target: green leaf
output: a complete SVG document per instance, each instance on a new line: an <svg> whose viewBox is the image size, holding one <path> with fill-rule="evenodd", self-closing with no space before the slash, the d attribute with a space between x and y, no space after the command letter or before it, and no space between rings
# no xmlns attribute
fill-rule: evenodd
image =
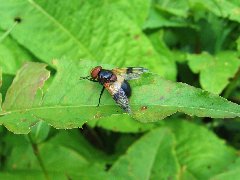
<svg viewBox="0 0 240 180"><path fill-rule="evenodd" d="M46 65L39 63L28 62L18 71L16 76L10 88L8 89L5 100L2 106L2 110L6 112L10 112L16 110L22 110L22 112L18 111L19 114L23 113L24 115L19 118L17 114L12 113L12 122L8 122L5 127L11 126L15 128L20 132L24 129L29 129L29 127L34 125L38 121L34 115L25 113L23 112L28 110L27 109L32 107L40 103L42 94L41 90L39 90L43 85L45 81L50 75L49 71L45 70ZM1 120L0 124L5 124ZM22 124L19 126L20 122Z"/></svg>
<svg viewBox="0 0 240 180"><path fill-rule="evenodd" d="M189 61L189 65L191 69L194 73L200 73L200 82L202 87L206 90L211 92L215 94L220 94L223 90L228 84L230 78L233 78L237 71L240 66L240 61L236 52L220 52L215 56L211 56L211 55L207 53L203 53L198 55L188 55L187 57Z"/></svg>
<svg viewBox="0 0 240 180"><path fill-rule="evenodd" d="M133 111L133 115L126 114L120 115L123 111L119 108L109 94L106 91L102 97L102 103L100 107L96 107L98 100L99 93L102 87L99 84L84 80L80 81L79 77L88 75L90 70L98 64L87 61L82 61L77 64L71 61L63 60L55 60L54 63L57 69L57 73L50 86L44 94L38 88L42 87L43 83L49 75L49 71L45 70L45 65L37 63L28 63L20 69L17 75L7 93L6 98L3 104L3 111L0 118L0 123L5 125L8 129L16 133L28 133L31 127L41 120L57 128L72 128L81 127L85 122L93 120L100 120L106 117L116 118L115 114L119 114L119 118L122 117L127 119L132 118L142 122L151 122L160 120L179 111L191 115L195 115L200 117L227 118L232 118L240 115L240 109L238 105L230 102L225 99L207 92L187 85L182 83L177 83L166 80L154 74L145 74L139 79L130 82L133 89L133 94L129 101ZM103 65L104 68L110 68L110 65ZM133 129L130 131L137 131Z"/></svg>
<svg viewBox="0 0 240 180"><path fill-rule="evenodd" d="M48 1L44 0L32 1L21 1L17 2L13 0L7 1L0 0L1 5L0 10L1 14L0 19L0 27L5 30L9 29L13 24L16 17L21 18L21 22L17 24L11 34L18 42L32 52L37 57L43 61L50 63L53 58L60 58L64 57L78 61L81 59L91 59L98 60L99 64L107 62L116 66L144 66L156 72L169 79L175 79L176 73L175 64L165 57L163 58L156 52L150 42L142 32L138 25L141 18L131 16L136 12L135 8L131 8L132 12L124 13L122 8L128 7L127 1L118 2L119 7L113 3L94 1L81 1L75 0L70 3L66 1ZM140 7L137 8L147 11L146 7L148 3L139 3Z"/></svg>
<svg viewBox="0 0 240 180"><path fill-rule="evenodd" d="M181 164L183 173L187 172L192 174L196 179L208 179L213 176L221 172L227 168L237 157L236 151L231 148L227 146L225 142L217 137L210 131L203 127L179 119L175 120L167 121L166 126L171 129L175 136L176 140L176 153L180 164Z"/></svg>
<svg viewBox="0 0 240 180"><path fill-rule="evenodd" d="M123 179L150 179L148 178L157 179L177 179L177 174L179 170L179 166L176 159L174 149L174 138L172 134L168 129L159 128L152 131L143 136L132 145L128 148L127 152L123 155L117 160L109 171L110 177L120 177Z"/></svg>
<svg viewBox="0 0 240 180"><path fill-rule="evenodd" d="M4 74L9 74L13 75L16 74L17 70L27 61L32 60L32 58L30 54L13 39L10 37L6 37L0 44L0 65L2 68ZM3 34L3 32L1 29L0 32L0 38Z"/></svg>

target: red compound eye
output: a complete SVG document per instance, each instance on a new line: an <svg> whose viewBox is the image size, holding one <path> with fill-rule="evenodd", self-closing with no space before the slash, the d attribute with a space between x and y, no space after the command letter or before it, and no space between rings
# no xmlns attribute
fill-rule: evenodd
<svg viewBox="0 0 240 180"><path fill-rule="evenodd" d="M101 66L98 66L94 68L91 70L91 77L94 79L96 79L98 75L102 68Z"/></svg>

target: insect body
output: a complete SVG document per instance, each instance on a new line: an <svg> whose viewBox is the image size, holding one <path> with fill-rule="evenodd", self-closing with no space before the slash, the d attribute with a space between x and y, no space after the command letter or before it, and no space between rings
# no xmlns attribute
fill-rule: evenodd
<svg viewBox="0 0 240 180"><path fill-rule="evenodd" d="M118 68L110 70L103 69L101 66L97 66L91 70L90 76L84 77L80 77L83 79L87 79L94 82L99 82L103 87L100 94L99 99L98 106L99 106L102 94L103 94L105 88L106 89L107 89L110 94L117 104L124 110L129 113L131 113L131 109L129 105L129 99L128 99L131 95L131 88L127 80L135 79L139 78L141 74L148 71L147 69L140 67L134 67L122 68L120 69Z"/></svg>

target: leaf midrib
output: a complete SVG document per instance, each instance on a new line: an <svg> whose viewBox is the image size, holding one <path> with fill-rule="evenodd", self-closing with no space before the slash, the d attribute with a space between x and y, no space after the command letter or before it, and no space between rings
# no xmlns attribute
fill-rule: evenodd
<svg viewBox="0 0 240 180"><path fill-rule="evenodd" d="M23 109L18 109L10 111L4 111L0 112L0 116L7 115L12 113L16 113L24 111L45 110L43 109L56 109L73 108L90 107L90 108L94 107L97 108L96 105L65 105L59 106L61 105L57 105L55 106L49 106L35 107ZM196 109L212 111L216 111L225 113L229 113L238 116L240 116L240 112L226 111L219 109L204 108L200 107L195 107L181 106L163 105L156 105L152 104L154 105L147 105L150 106L155 106L166 107L181 108ZM116 107L118 105L101 105L103 106L107 106L111 107L112 106ZM130 107L137 106L141 106L139 105L133 105ZM176 110L178 110L177 108Z"/></svg>
<svg viewBox="0 0 240 180"><path fill-rule="evenodd" d="M61 29L72 39L83 49L84 49L85 52L91 56L91 58L96 59L94 54L87 49L79 40L58 21L46 11L39 5L34 1L32 0L28 0L29 3L36 9L51 20L53 22Z"/></svg>

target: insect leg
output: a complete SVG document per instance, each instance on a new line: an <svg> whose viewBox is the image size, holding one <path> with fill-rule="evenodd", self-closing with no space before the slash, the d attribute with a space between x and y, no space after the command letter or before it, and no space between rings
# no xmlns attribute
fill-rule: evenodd
<svg viewBox="0 0 240 180"><path fill-rule="evenodd" d="M97 107L99 107L100 103L101 97L105 89L104 85L103 87L100 94L99 99L99 101Z"/></svg>

